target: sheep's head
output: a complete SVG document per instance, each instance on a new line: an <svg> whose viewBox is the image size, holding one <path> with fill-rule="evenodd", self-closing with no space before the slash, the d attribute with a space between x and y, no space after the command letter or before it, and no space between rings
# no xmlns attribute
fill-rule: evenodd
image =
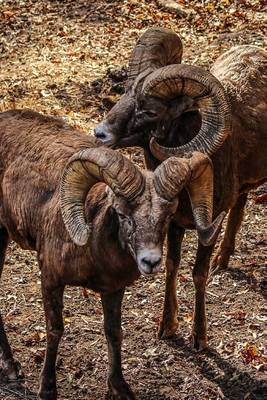
<svg viewBox="0 0 267 400"><path fill-rule="evenodd" d="M141 95L137 96L134 92L127 92L115 105L107 115L105 119L96 126L95 131L95 136L107 146L114 148L119 148L135 146L139 146L144 147L148 145L151 137L155 137L160 141L164 140L164 143L174 136L174 144L176 139L181 140L177 134L177 126L183 124L188 125L188 121L184 119L190 115L190 121L194 116L196 127L192 132L199 131L199 122L198 113L195 117L192 113L193 110L196 114L198 109L194 108L194 102L191 98L184 96L175 101L166 101L152 97L145 97ZM186 141L190 140L187 133ZM188 115L184 118L185 112Z"/></svg>
<svg viewBox="0 0 267 400"><path fill-rule="evenodd" d="M184 186L188 191L199 236L203 244L209 245L217 235L220 228L223 216L221 216L212 223L213 174L210 159L200 153L194 153L189 159L172 157L164 162L153 172L142 172L130 161L114 150L99 147L83 150L71 157L64 171L61 188L61 209L64 223L73 241L78 245L86 245L91 236L90 221L86 221L84 205L88 192L93 185L100 181L105 182L108 187L109 204L116 216L118 228L118 239L122 247L128 251L135 260L139 269L142 274L150 274L158 271L161 265L163 242L169 222L178 207L179 193Z"/></svg>
<svg viewBox="0 0 267 400"><path fill-rule="evenodd" d="M179 36L170 30L159 28L153 28L146 31L139 39L133 51L129 62L128 77L126 85L126 93L110 111L105 118L95 129L95 135L99 139L106 145L113 147L122 147L138 145L145 145L148 141L149 134L155 127L160 119L159 116L165 113L165 109L160 102L155 101L156 112L157 114L155 119L155 113L151 111L149 105L146 109L140 108L139 99L139 95L144 81L147 76L160 67L181 62L182 52L182 44Z"/></svg>
<svg viewBox="0 0 267 400"><path fill-rule="evenodd" d="M107 203L113 227L112 228L113 234L118 240L122 249L128 251L135 260L141 273L148 274L157 272L161 266L163 242L170 217L175 212L177 205L177 198L167 200L157 193L154 183L154 174L147 172L142 173L133 163L119 153L104 147L82 150L73 156L69 161L62 178L61 195L61 207L63 219L66 227L73 241L78 245L86 245L90 237L90 221L86 221L84 206L88 192L95 183L102 181L107 185Z"/></svg>
<svg viewBox="0 0 267 400"><path fill-rule="evenodd" d="M144 185L143 192L130 202L124 197L116 195L111 189L108 189L109 195L109 200L112 205L113 220L116 228L121 246L130 253L135 260L140 271L143 275L155 273L160 269L162 261L162 254L163 244L167 229L170 219L176 210L178 200L175 198L169 201L159 195L155 189L153 173L144 173Z"/></svg>
<svg viewBox="0 0 267 400"><path fill-rule="evenodd" d="M103 140L105 144L115 147L123 147L137 145L147 148L152 136L164 146L176 147L172 154L182 156L193 151L200 151L206 154L210 155L218 149L231 131L231 111L223 87L213 75L199 67L179 63L181 58L181 44L174 33L167 33L159 32L155 40L152 34L149 42L142 46L137 44L130 66L135 62L135 74L130 73L127 92L108 114L105 120L96 127L95 132L96 136ZM171 46L167 47L169 34L173 38ZM176 57L172 57L176 50ZM154 50L152 58L151 51Z"/></svg>
<svg viewBox="0 0 267 400"><path fill-rule="evenodd" d="M125 93L122 97L114 106L103 121L96 126L95 131L95 135L100 141L107 146L114 148L125 147L133 146L140 142L141 136L139 132L134 130L133 125L135 116L136 100L136 95L130 91Z"/></svg>

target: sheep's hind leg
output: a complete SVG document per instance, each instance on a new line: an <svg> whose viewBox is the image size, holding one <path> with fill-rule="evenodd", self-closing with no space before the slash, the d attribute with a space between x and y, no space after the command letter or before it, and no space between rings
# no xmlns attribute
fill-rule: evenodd
<svg viewBox="0 0 267 400"><path fill-rule="evenodd" d="M227 222L225 233L223 239L217 252L213 258L211 262L211 273L215 274L220 271L226 270L229 262L230 256L234 254L235 244L235 238L243 220L244 210L247 201L248 193L243 193L238 197L237 201L234 206L230 211Z"/></svg>
<svg viewBox="0 0 267 400"><path fill-rule="evenodd" d="M121 306L124 293L124 289L117 292L108 294L102 294L101 297L104 315L104 329L108 345L109 361L109 375L108 379L109 393L109 397L113 400L135 400L135 397L129 386L124 379L121 366L121 344L122 340L121 319Z"/></svg>
<svg viewBox="0 0 267 400"><path fill-rule="evenodd" d="M20 367L19 363L15 362L13 356L6 334L4 327L3 320L0 314L0 382L16 381L22 378L22 376L20 371ZM0 225L0 278L2 273L5 260L5 256L6 250L8 243L9 237L8 239L8 234L5 228Z"/></svg>
<svg viewBox="0 0 267 400"><path fill-rule="evenodd" d="M39 398L43 400L57 400L56 375L56 361L58 348L64 329L63 318L62 314L63 308L63 300L64 286L58 286L49 284L49 279L42 277L42 290L44 307L46 320L47 338L46 352L44 364L40 378Z"/></svg>
<svg viewBox="0 0 267 400"><path fill-rule="evenodd" d="M170 224L168 232L167 258L166 263L165 293L163 312L159 327L158 336L159 338L163 339L172 337L175 333L178 327L178 322L177 318L178 312L177 289L177 275L178 269L180 262L181 250L181 246L184 235L185 230L183 228L177 227L173 220Z"/></svg>

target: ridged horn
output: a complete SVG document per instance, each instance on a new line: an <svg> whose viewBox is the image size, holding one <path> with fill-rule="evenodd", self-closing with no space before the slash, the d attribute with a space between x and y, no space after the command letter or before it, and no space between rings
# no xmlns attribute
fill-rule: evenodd
<svg viewBox="0 0 267 400"><path fill-rule="evenodd" d="M158 194L162 197L169 201L173 200L183 188L191 176L191 172L189 164L188 159L184 159L175 157L171 157L158 166L154 172L154 178L155 188Z"/></svg>
<svg viewBox="0 0 267 400"><path fill-rule="evenodd" d="M72 156L69 160L64 170L61 182L61 211L64 223L74 243L81 246L86 244L90 235L90 224L86 221L84 209L84 205L88 192L92 186L98 182L104 182L113 190L116 195L125 197L128 201L132 201L141 194L144 188L144 178L140 171L127 159L119 153L107 148L101 147L96 148L92 148L80 151Z"/></svg>
<svg viewBox="0 0 267 400"><path fill-rule="evenodd" d="M143 79L147 75L157 69L170 64L178 64L181 62L183 49L181 40L177 34L170 30L162 28L150 28L139 39L135 47L132 52L129 62L128 73L128 79L126 85L126 90L131 87L137 76Z"/></svg>
<svg viewBox="0 0 267 400"><path fill-rule="evenodd" d="M225 213L221 213L212 223L213 207L213 170L211 161L207 155L195 151L189 158L183 158L171 157L164 161L155 171L155 187L159 195L171 201L185 186L189 195L195 223L199 239L204 246L208 246L214 243L221 228Z"/></svg>
<svg viewBox="0 0 267 400"><path fill-rule="evenodd" d="M166 148L160 145L153 139L150 146L153 155L158 159L163 160L171 156L183 156L189 152L195 151L199 151L209 155L215 152L222 144L231 132L231 113L229 103L222 85L214 76L200 67L182 64L183 65L172 65L158 69L149 75L144 81L141 93L145 97L150 96L165 100L170 100L185 95L194 99L202 117L202 121L201 128L197 135L189 142L184 145L173 148Z"/></svg>
<svg viewBox="0 0 267 400"><path fill-rule="evenodd" d="M200 242L205 246L211 246L215 241L220 231L223 220L226 214L224 211L212 222L213 212L213 166L209 156L199 152L194 152L189 160L190 168L192 172L192 175L186 187L190 198L195 224Z"/></svg>

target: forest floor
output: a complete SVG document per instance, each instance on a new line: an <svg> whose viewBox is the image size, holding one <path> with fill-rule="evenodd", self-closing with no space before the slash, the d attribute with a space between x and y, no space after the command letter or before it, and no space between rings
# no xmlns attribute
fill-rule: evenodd
<svg viewBox="0 0 267 400"><path fill-rule="evenodd" d="M266 0L218 1L179 1L183 8L190 11L186 17L180 19L175 13L160 10L155 1L123 0L119 1L63 0L8 0L0 2L0 111L12 108L30 108L44 113L62 116L91 134L94 126L121 95L127 60L138 37L150 26L170 27L181 36L184 44L184 61L209 68L219 54L236 44L253 44L266 47ZM157 339L157 328L163 303L164 287L164 271L155 278L141 278L126 291L123 313L124 342L122 350L125 376L135 392L138 400L252 400L267 399L267 327L267 278L266 274L267 252L267 204L255 202L252 193L237 242L235 255L231 258L229 270L215 277L207 288L207 303L209 326L209 349L200 353L193 352L190 343L194 289L191 274L197 243L195 232L186 234L178 283L179 313L180 328L175 339L162 341ZM5 385L0 387L0 400L35 399L38 386L38 377L44 357L45 343L45 328L40 289L40 275L34 253L22 250L12 243L8 249L5 269L1 280L0 297L1 311L16 359L20 360L25 376L25 384L21 388ZM66 330L61 344L57 367L59 399L96 400L105 398L107 369L107 348L102 327L103 321L99 295L76 288L67 288L65 298L64 318ZM128 156L139 165L143 165L141 149L127 151Z"/></svg>

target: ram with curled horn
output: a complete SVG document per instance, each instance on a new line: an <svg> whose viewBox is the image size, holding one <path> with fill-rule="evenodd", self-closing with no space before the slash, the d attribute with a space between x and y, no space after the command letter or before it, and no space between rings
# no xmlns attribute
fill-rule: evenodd
<svg viewBox="0 0 267 400"><path fill-rule="evenodd" d="M134 110L130 117L124 119L123 97L108 114L105 120L96 127L95 133L100 139L108 137L112 139L110 143L113 147L130 146L143 146L147 166L150 170L156 168L158 163L172 156L189 158L192 151L197 151L210 160L213 170L213 201L210 210L213 218L220 217L222 213L229 212L226 230L218 251L211 262L213 272L225 269L234 250L236 234L241 224L249 190L259 185L267 180L267 53L262 49L249 44L232 48L217 59L210 72L197 66L182 64L180 59L171 65L167 62L154 70L136 77L131 88L136 88L134 100ZM160 337L168 337L173 335L177 328L177 309L176 280L180 257L180 251L185 229L197 228L199 240L196 260L193 275L196 292L196 312L201 310L202 318L198 322L195 318L193 329L193 341L195 348L200 349L206 345L205 288L216 234L209 241L204 239L197 218L191 211L188 190L183 190L179 197L179 205L168 231L168 245L165 302L159 333ZM201 196L205 183L203 179L195 189L195 194ZM142 50L143 57L149 54L150 46ZM164 59L161 49L157 55ZM166 37L163 30L162 41ZM178 53L181 47L179 42Z"/></svg>
<svg viewBox="0 0 267 400"><path fill-rule="evenodd" d="M63 120L39 114L29 110L13 110L0 113L0 271L2 272L8 241L13 240L23 248L36 251L41 273L41 284L47 329L47 343L45 360L40 379L39 398L45 400L57 400L57 395L55 363L59 344L64 328L62 315L64 290L67 285L83 286L100 293L104 315L104 328L109 350L109 375L108 382L110 394L114 400L133 400L135 396L123 376L121 365L121 305L125 288L141 275L150 275L159 271L162 261L163 244L170 221L177 208L180 193L185 187L189 195L194 215L203 240L208 242L217 234L221 221L221 216L211 225L212 203L212 166L207 157L195 151L189 158L171 157L159 165L155 171L142 171L120 153L100 145L95 139L65 124ZM13 382L19 377L19 370L13 356L0 314L0 354L1 376ZM205 187L200 195L196 189L204 180ZM196 319L201 317L196 312Z"/></svg>

